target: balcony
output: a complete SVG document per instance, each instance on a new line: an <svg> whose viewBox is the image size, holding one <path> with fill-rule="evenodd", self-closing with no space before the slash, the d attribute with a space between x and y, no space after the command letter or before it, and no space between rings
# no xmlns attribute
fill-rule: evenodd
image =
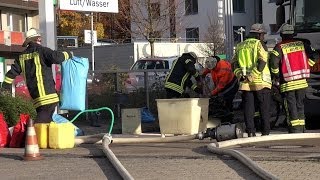
<svg viewBox="0 0 320 180"><path fill-rule="evenodd" d="M4 7L13 8L28 10L37 11L38 9L38 0L8 0L10 1L6 0L0 0L0 6Z"/></svg>
<svg viewBox="0 0 320 180"><path fill-rule="evenodd" d="M24 39L24 34L23 32L9 31L0 31L0 51L20 52L24 49L22 46L23 43L25 38Z"/></svg>

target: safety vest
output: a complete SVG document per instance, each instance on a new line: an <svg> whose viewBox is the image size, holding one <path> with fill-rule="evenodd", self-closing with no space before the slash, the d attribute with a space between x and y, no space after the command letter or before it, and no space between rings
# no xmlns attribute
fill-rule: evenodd
<svg viewBox="0 0 320 180"><path fill-rule="evenodd" d="M280 47L282 51L283 55L282 54L281 68L284 80L287 82L308 78L310 77L310 67L308 63L308 58L305 51L304 45L302 41L290 40L292 41L286 41L279 44Z"/></svg>
<svg viewBox="0 0 320 180"><path fill-rule="evenodd" d="M248 75L253 72L256 67L257 67L258 55L258 46L260 42L259 40L252 38L250 38L239 44L237 48L238 50L238 62L241 69L243 75ZM253 82L250 83L253 84L261 84L266 83L270 85L271 83L271 75L269 70L268 65L266 65L260 75L260 77L256 77Z"/></svg>

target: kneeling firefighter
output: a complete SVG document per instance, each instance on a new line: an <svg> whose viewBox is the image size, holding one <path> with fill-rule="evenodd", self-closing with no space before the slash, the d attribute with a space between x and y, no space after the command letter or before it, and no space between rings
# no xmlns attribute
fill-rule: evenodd
<svg viewBox="0 0 320 180"><path fill-rule="evenodd" d="M215 87L209 95L210 97L214 99L214 97L220 97L222 98L224 102L223 106L227 111L227 113L232 113L233 111L233 100L239 88L238 81L237 77L234 74L230 63L224 60L222 60L217 56L214 56L207 58L205 62L206 67L203 72L202 75L203 79L209 72L211 75L211 77Z"/></svg>
<svg viewBox="0 0 320 180"><path fill-rule="evenodd" d="M183 98L190 97L184 93L187 87L191 88L193 90L198 94L202 94L202 89L201 85L200 76L196 69L195 65L197 62L197 57L195 53L191 52L187 53L183 53L182 56L177 59L173 64L173 66L170 71L166 78L165 83L165 87L168 99L175 98ZM198 84L194 84L191 80L192 75L196 80Z"/></svg>
<svg viewBox="0 0 320 180"><path fill-rule="evenodd" d="M237 92L239 87L237 78L234 74L230 63L224 60L222 60L217 56L211 56L206 59L205 64L206 67L202 73L202 77L205 78L207 74L211 73L211 77L215 87L209 94L211 102L209 104L209 112L211 111L213 112L217 110L214 108L224 109L224 114L231 114L231 116L227 116L229 115L219 117L222 123L216 127L207 129L206 133L198 139L202 139L206 137L209 137L218 141L222 141L239 138L243 138L243 131L241 125L238 123L233 124L233 114L232 116L233 108L233 100Z"/></svg>

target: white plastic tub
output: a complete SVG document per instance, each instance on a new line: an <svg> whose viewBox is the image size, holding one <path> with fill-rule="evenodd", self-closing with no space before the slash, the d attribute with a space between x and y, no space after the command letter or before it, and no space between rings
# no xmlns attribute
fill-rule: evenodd
<svg viewBox="0 0 320 180"><path fill-rule="evenodd" d="M156 99L157 103L159 123L160 127L161 134L184 134L191 135L206 131L208 119L208 114L209 98L185 98L181 99Z"/></svg>

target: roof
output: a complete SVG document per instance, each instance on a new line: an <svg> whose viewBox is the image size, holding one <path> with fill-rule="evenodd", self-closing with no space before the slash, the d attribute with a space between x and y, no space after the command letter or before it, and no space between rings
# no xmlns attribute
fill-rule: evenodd
<svg viewBox="0 0 320 180"><path fill-rule="evenodd" d="M172 56L168 57L153 57L155 58L148 57L139 59L136 61L143 60L155 60L153 61L160 60L166 60L171 61L175 60L180 56Z"/></svg>

